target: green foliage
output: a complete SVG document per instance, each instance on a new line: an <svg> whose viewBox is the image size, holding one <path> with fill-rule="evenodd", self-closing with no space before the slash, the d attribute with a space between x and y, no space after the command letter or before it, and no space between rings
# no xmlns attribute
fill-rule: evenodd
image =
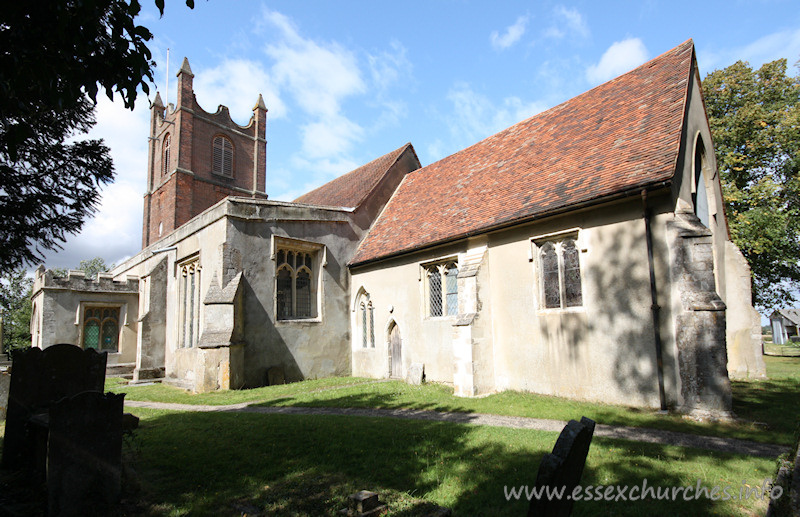
<svg viewBox="0 0 800 517"><path fill-rule="evenodd" d="M97 273L111 271L115 266L115 264L107 265L102 257L97 257L87 260L81 260L78 266L72 269L83 271L86 278L91 279L96 277ZM52 268L53 273L57 276L65 277L68 273L68 269L64 268Z"/></svg>
<svg viewBox="0 0 800 517"><path fill-rule="evenodd" d="M114 173L108 149L100 140L75 140L94 126L93 107L98 91L102 89L110 99L118 91L126 107L133 109L139 87L148 94L148 81L152 81L154 64L146 44L153 37L148 29L134 22L142 7L138 0L63 0L59 1L7 2L0 11L0 162L0 218L5 226L0 238L0 273L41 259L41 251L57 249L68 233L79 232L86 217L94 211L99 198L98 188L112 180ZM156 5L163 14L163 0L156 0ZM193 8L193 0L187 0L187 5Z"/></svg>
<svg viewBox="0 0 800 517"><path fill-rule="evenodd" d="M0 277L0 314L2 314L2 344L3 352L29 347L31 343L30 325L31 315L31 297L32 279L27 277L25 269L19 268Z"/></svg>
<svg viewBox="0 0 800 517"><path fill-rule="evenodd" d="M703 82L705 101L714 142L731 236L746 258L752 270L754 303L761 308L780 306L793 301L793 293L800 278L800 170L800 77L788 77L786 59L781 59L763 65L760 69L754 70L745 62L740 61L724 69L711 72Z"/></svg>

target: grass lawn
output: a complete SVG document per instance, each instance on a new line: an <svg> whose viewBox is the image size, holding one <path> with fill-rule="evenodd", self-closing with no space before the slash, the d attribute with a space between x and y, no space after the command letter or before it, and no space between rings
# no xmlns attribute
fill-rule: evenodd
<svg viewBox="0 0 800 517"><path fill-rule="evenodd" d="M331 378L250 390L226 391L195 395L174 387L159 385L127 387L112 379L107 386L113 391L126 391L126 399L198 404L229 404L247 402L259 405L280 406L400 408L485 413L565 420L586 416L604 424L635 426L738 438L788 445L793 443L799 415L787 413L787 408L795 408L800 394L800 358L765 357L770 380L764 381L734 381L732 385L734 397L733 410L741 420L737 422L701 423L686 419L678 415L660 415L654 410L576 401L555 397L509 391L477 399L466 399L453 396L451 387L435 384L411 386L399 381L371 383L369 379L349 378Z"/></svg>
<svg viewBox="0 0 800 517"><path fill-rule="evenodd" d="M128 513L139 515L239 515L258 512L262 515L333 515L345 505L347 495L361 489L376 490L389 505L390 515L403 516L423 515L434 503L452 508L455 515L526 515L527 500L506 500L504 487L533 484L541 456L552 448L558 433L463 425L439 422L407 421L361 417L270 415L234 413L198 413L135 409L142 420L134 439L126 445L126 455L131 458L140 478L141 491L129 498ZM731 485L731 494L738 495L744 481L753 487L772 477L775 464L773 460L675 447L596 438L592 443L581 485L641 485L646 478L648 486L695 486L699 478L705 487ZM573 515L764 515L766 500L683 500L679 493L677 502L649 499L635 502L577 501Z"/></svg>

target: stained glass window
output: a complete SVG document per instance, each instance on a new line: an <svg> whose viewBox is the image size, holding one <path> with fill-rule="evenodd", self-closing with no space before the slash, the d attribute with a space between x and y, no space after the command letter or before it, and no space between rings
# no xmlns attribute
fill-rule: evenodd
<svg viewBox="0 0 800 517"><path fill-rule="evenodd" d="M84 311L83 338L83 347L103 351L118 352L119 328L119 315L120 311L119 307L87 307Z"/></svg>

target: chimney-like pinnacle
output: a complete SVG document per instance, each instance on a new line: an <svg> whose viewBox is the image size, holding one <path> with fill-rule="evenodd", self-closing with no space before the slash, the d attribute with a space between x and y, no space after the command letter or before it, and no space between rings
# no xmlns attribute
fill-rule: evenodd
<svg viewBox="0 0 800 517"><path fill-rule="evenodd" d="M184 73L192 77L194 77L194 75L190 67L189 63L188 58L184 57L181 67L177 75L179 76L183 73Z"/></svg>
<svg viewBox="0 0 800 517"><path fill-rule="evenodd" d="M266 111L267 109L265 103L261 94L259 94L258 100L256 104L253 109L254 111L257 109L262 109Z"/></svg>

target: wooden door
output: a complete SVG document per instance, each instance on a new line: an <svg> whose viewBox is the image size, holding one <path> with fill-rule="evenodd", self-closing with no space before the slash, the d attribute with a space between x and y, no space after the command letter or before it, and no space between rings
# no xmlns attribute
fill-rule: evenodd
<svg viewBox="0 0 800 517"><path fill-rule="evenodd" d="M400 378L402 377L402 363L401 340L399 328L397 325L393 325L389 336L391 360L391 377Z"/></svg>

